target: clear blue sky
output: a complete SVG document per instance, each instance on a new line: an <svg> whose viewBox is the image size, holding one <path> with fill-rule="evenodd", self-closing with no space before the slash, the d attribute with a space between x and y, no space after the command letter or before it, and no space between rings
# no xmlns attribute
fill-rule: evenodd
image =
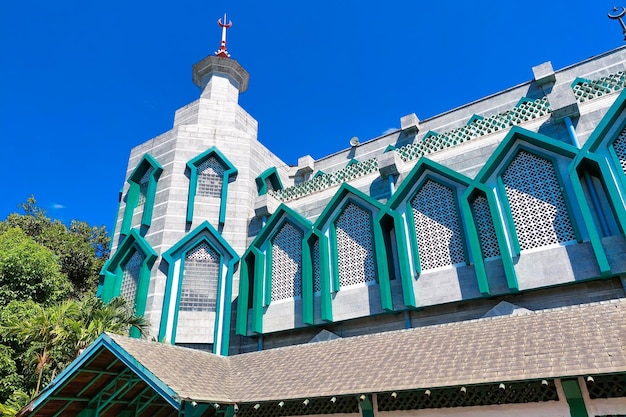
<svg viewBox="0 0 626 417"><path fill-rule="evenodd" d="M228 35L229 52L251 73L249 90L240 97L240 104L259 121L259 140L289 164L295 164L299 156L310 154L316 158L345 148L353 135L365 141L399 125L400 116L415 112L421 120L533 78L531 67L551 59L555 70L624 44L619 24L606 18L614 4L606 1L527 1L519 2L465 1L232 1L145 1L9 0L0 2L0 174L1 181L0 218L4 218L32 193L51 216L67 221L76 218L111 228L115 215L118 193L123 183L130 148L170 129L175 110L198 98L199 91L191 81L191 66L219 47L220 29L215 22L226 10L234 24Z"/></svg>

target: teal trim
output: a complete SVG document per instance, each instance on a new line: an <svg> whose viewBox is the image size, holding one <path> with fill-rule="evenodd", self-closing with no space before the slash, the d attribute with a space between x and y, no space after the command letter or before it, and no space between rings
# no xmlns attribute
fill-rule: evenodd
<svg viewBox="0 0 626 417"><path fill-rule="evenodd" d="M507 228L510 233L513 255L517 257L521 255L521 248L515 225L514 219L512 214L512 210L506 191L504 183L500 175L497 179L496 191L498 195L502 197L500 200L502 205L502 209L505 221L508 226Z"/></svg>
<svg viewBox="0 0 626 417"><path fill-rule="evenodd" d="M422 141L424 141L432 137L435 137L439 135L440 134L434 131L430 130L428 131L427 131L422 139Z"/></svg>
<svg viewBox="0 0 626 417"><path fill-rule="evenodd" d="M275 191L281 190L284 188L279 175L278 174L276 167L270 167L260 174L255 180L259 196L267 194L268 191L267 186L267 180L269 180L272 186Z"/></svg>
<svg viewBox="0 0 626 417"><path fill-rule="evenodd" d="M417 277L421 274L421 266L418 243L417 237L415 232L416 226L412 207L409 199L407 199L405 203L405 209L407 225L409 228L409 235L411 254L413 261L413 271Z"/></svg>
<svg viewBox="0 0 626 417"><path fill-rule="evenodd" d="M570 413L571 417L589 417L578 381L577 379L566 379L561 381L561 382L566 399L570 409Z"/></svg>
<svg viewBox="0 0 626 417"><path fill-rule="evenodd" d="M612 167L614 167L615 175L614 177L612 175L604 178L614 178L618 185L621 190L625 190L621 193L618 192L617 196L622 202L624 206L626 203L622 197L623 194L626 194L626 174L623 169L619 158L614 148L613 144L612 142L608 149L609 158L612 163Z"/></svg>
<svg viewBox="0 0 626 417"><path fill-rule="evenodd" d="M534 102L535 100L524 96L520 98L515 106L516 107L518 107L523 104L529 102Z"/></svg>
<svg viewBox="0 0 626 417"><path fill-rule="evenodd" d="M140 316L143 316L145 312L151 269L157 257L157 254L137 231L136 229L132 229L129 234L103 268L104 276L104 281L102 293L102 298L105 303L119 295L123 276L123 267L135 251L139 251L143 254L143 259L139 274L135 299L135 313ZM136 337L140 337L136 328L131 329L131 336Z"/></svg>
<svg viewBox="0 0 626 417"><path fill-rule="evenodd" d="M198 172L197 167L210 158L215 157L225 169L223 176L222 184L220 208L218 221L220 225L225 223L226 210L228 186L230 180L236 176L238 172L234 165L215 147L211 147L206 151L187 162L186 166L190 169L190 175L188 199L186 219L187 223L192 223L194 214L195 198L197 190L197 182Z"/></svg>
<svg viewBox="0 0 626 417"><path fill-rule="evenodd" d="M276 233L272 233L270 240L268 240L267 245L264 249L265 257L265 263L264 267L265 273L265 280L263 288L263 307L267 307L271 304L272 284L272 273L273 251L272 243L271 238L272 240L275 234ZM273 232L277 232L276 228Z"/></svg>
<svg viewBox="0 0 626 417"><path fill-rule="evenodd" d="M592 80L586 79L587 78L576 77L572 82L570 85L573 89L576 85L584 83L592 83Z"/></svg>
<svg viewBox="0 0 626 417"><path fill-rule="evenodd" d="M337 237L336 227L334 221L331 221L329 225L329 234L330 250L331 272L331 292L335 293L340 290L340 281L338 260Z"/></svg>
<svg viewBox="0 0 626 417"><path fill-rule="evenodd" d="M184 275L184 261L187 252L204 242L220 255L220 265L217 286L215 319L214 328L214 342L222 340L221 344L214 343L214 353L227 354L230 331L232 284L234 271L239 260L239 256L229 244L208 221L204 222L178 242L163 254L163 258L168 264L168 269L163 308L158 339L163 340L166 336L170 305L173 301L175 305L171 339L169 343L174 344L176 340L180 297ZM175 264L178 259L181 259L177 291L172 288ZM223 330L222 334L217 333L221 321ZM225 277L223 272L225 264L227 271ZM173 294L177 294L174 301Z"/></svg>
<svg viewBox="0 0 626 417"><path fill-rule="evenodd" d="M602 276L607 277L611 277L611 270L607 256L602 245L602 241L594 220L582 187L578 173L576 170L570 170L569 174L577 204L582 214L596 259Z"/></svg>
<svg viewBox="0 0 626 417"><path fill-rule="evenodd" d="M414 290L413 289L413 274L410 268L409 255L409 250L407 246L407 239L404 220L399 213L391 211L389 213L393 219L396 241L396 245L398 253L398 260L400 268L400 276L402 287L404 304L408 307L417 308Z"/></svg>
<svg viewBox="0 0 626 417"><path fill-rule="evenodd" d="M383 309L390 312L393 311L393 305L391 293L391 289L389 271L389 263L386 254L391 252L391 248L384 248L379 245L376 249L376 256L379 260L376 264L377 268L378 282L380 287L381 299L381 305ZM380 222L384 221L383 220L381 215L381 211L376 217L372 219L374 232L374 241L384 242L383 228Z"/></svg>
<svg viewBox="0 0 626 417"><path fill-rule="evenodd" d="M396 147L392 145L388 145L383 152L384 153L385 153L396 150L397 149Z"/></svg>
<svg viewBox="0 0 626 417"><path fill-rule="evenodd" d="M621 181L617 184L613 181L611 181L614 177L608 162L604 159L598 158L592 154L588 157L595 159L598 164L601 173L604 186L611 206L615 215L617 222L622 234L626 234L626 201L623 196L626 195L626 176L623 171L617 172L615 176ZM612 147L608 150L615 155L615 159L618 159ZM619 187L621 182L622 186L621 191ZM618 165L620 171L622 167Z"/></svg>
<svg viewBox="0 0 626 417"><path fill-rule="evenodd" d="M608 137L609 132L613 129L625 110L626 110L626 88L618 96L598 125L596 127L582 148L582 152L595 152L607 140L612 144L619 134L626 126L626 119L622 120L615 130L613 137ZM615 166L619 168L619 164Z"/></svg>
<svg viewBox="0 0 626 417"><path fill-rule="evenodd" d="M513 260L508 246L506 234L503 223L502 224L497 202L496 197L493 191L485 188L485 195L488 201L491 217L494 227L499 247L504 270L509 290L516 293L519 292L519 284L515 270ZM510 213L510 211L503 210L507 213Z"/></svg>
<svg viewBox="0 0 626 417"><path fill-rule="evenodd" d="M82 367L86 366L105 350L111 352L114 356L134 373L171 406L175 409L179 409L181 396L173 390L146 368L105 333L103 333L90 345L68 366L46 387L38 397L33 400L32 406L33 414L39 410L54 396L55 392L67 384L72 376L79 372Z"/></svg>
<svg viewBox="0 0 626 417"><path fill-rule="evenodd" d="M543 150L547 150L570 159L575 158L579 150L575 147L551 138L547 136L524 129L518 126L514 126L496 149L476 176L474 180L484 184L501 165L508 153L516 144L517 140L531 144L539 147ZM537 150L530 150L528 151L537 154ZM542 158L547 158L543 155Z"/></svg>
<svg viewBox="0 0 626 417"><path fill-rule="evenodd" d="M328 223L334 211L339 207L346 196L351 195L371 205L379 210L383 210L386 207L371 197L346 183L343 183L333 197L329 202L312 227L319 229L320 231L322 226Z"/></svg>
<svg viewBox="0 0 626 417"><path fill-rule="evenodd" d="M265 265L264 254L255 247L251 247L250 250L254 255L254 281L253 304L252 327L253 331L259 334L263 334L263 318L264 306L263 304L264 298L263 294L264 292L263 285L264 287Z"/></svg>
<svg viewBox="0 0 626 417"><path fill-rule="evenodd" d="M485 119L484 118L484 117L477 114L473 114L470 118L466 123L467 127L468 126L474 123L476 121Z"/></svg>
<svg viewBox="0 0 626 417"><path fill-rule="evenodd" d="M130 186L127 194L126 205L122 224L120 232L123 235L127 235L131 228L134 211L137 207L139 201L140 191L140 187L139 183L141 179L150 168L153 168L149 179L141 222L141 226L149 227L151 222L158 179L163 171L162 167L154 157L147 153L142 158L127 180Z"/></svg>
<svg viewBox="0 0 626 417"><path fill-rule="evenodd" d="M240 273L237 310L236 325L236 335L247 336L248 320L248 306L250 294L249 293L250 284L249 283L250 279L249 262L254 262L254 256L248 250L242 258ZM254 266L253 271L254 273Z"/></svg>
<svg viewBox="0 0 626 417"><path fill-rule="evenodd" d="M374 417L375 415L371 398L369 395L365 395L365 399L363 401L362 399L357 397L361 411L361 413L362 417Z"/></svg>
<svg viewBox="0 0 626 417"><path fill-rule="evenodd" d="M303 232L302 247L302 271L301 275L302 279L302 319L304 324L313 325L314 323L314 285L313 260L312 247L309 246L308 237L310 230L304 233Z"/></svg>
<svg viewBox="0 0 626 417"><path fill-rule="evenodd" d="M346 165L345 168L346 166L346 168L359 163L360 162L356 159L352 158Z"/></svg>
<svg viewBox="0 0 626 417"><path fill-rule="evenodd" d="M325 173L323 171L319 170L313 175L312 179L313 178L317 178L317 177L325 175Z"/></svg>
<svg viewBox="0 0 626 417"><path fill-rule="evenodd" d="M458 216L461 218L467 232L466 238L471 249L471 260L469 254L466 254L468 262L473 261L474 267L479 289L482 296L488 296L491 294L489 286L484 261L477 229L474 220L469 202L467 198L461 198L460 202L462 215Z"/></svg>
<svg viewBox="0 0 626 417"><path fill-rule="evenodd" d="M328 247L329 247L329 242L327 236L320 231L314 228L311 231L307 239L310 248L313 248L315 237L319 242L319 255L321 306L321 319L328 322L333 322L332 293L330 271L330 263Z"/></svg>

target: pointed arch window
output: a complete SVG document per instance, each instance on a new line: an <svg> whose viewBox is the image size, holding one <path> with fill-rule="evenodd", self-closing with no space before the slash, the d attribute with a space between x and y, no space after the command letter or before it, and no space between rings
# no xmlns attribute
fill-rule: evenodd
<svg viewBox="0 0 626 417"><path fill-rule="evenodd" d="M271 262L271 275L272 279L271 292L271 301L298 298L302 296L302 270L303 232L288 221L286 221L280 228L271 240L272 251Z"/></svg>
<svg viewBox="0 0 626 417"><path fill-rule="evenodd" d="M123 267L122 281L120 288L120 296L124 297L131 305L135 304L140 273L142 264L144 260L144 256L139 251L135 250L132 256L128 260Z"/></svg>
<svg viewBox="0 0 626 417"><path fill-rule="evenodd" d="M126 196L126 205L121 230L121 235L128 235L133 225L133 219L136 209L143 206L143 211L141 217L140 226L148 228L151 224L153 209L156 194L157 182L163 170L163 169L156 159L149 154L145 154L140 161L127 180L129 187Z"/></svg>
<svg viewBox="0 0 626 417"><path fill-rule="evenodd" d="M502 180L513 219L521 250L576 240L576 236L568 213L565 201L553 162L524 150L520 150L502 175Z"/></svg>
<svg viewBox="0 0 626 417"><path fill-rule="evenodd" d="M470 204L476 227L478 234L481 250L484 258L490 258L498 256L501 254L496 232L491 214L488 200L485 196L478 194L470 202Z"/></svg>
<svg viewBox="0 0 626 417"><path fill-rule="evenodd" d="M425 270L463 263L465 259L462 233L454 190L428 178L410 201L412 212L421 268Z"/></svg>
<svg viewBox="0 0 626 417"><path fill-rule="evenodd" d="M179 306L179 311L205 311L214 312L216 308L217 291L217 287L220 271L220 255L205 242L201 242L186 254L184 264L184 274L182 282Z"/></svg>

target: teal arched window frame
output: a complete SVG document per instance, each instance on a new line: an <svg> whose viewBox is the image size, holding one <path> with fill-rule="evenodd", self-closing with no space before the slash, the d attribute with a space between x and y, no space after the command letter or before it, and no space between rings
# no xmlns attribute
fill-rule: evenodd
<svg viewBox="0 0 626 417"><path fill-rule="evenodd" d="M185 257L188 251L193 249L199 244L203 242L209 245L220 256L220 263L217 287L213 350L215 354L227 356L229 347L232 288L233 277L236 266L240 258L234 250L209 222L205 221L162 255L168 265L168 269L163 308L159 330L159 340L174 344L176 340L176 333L181 290L184 277ZM180 260L178 271L175 267Z"/></svg>
<svg viewBox="0 0 626 417"><path fill-rule="evenodd" d="M137 250L143 255L143 260L140 269L135 300L135 313L139 316L144 316L145 312L151 273L151 269L157 257L156 253L143 237L140 236L136 229L132 229L128 235L117 249L114 255L107 261L102 270L104 279L100 294L103 301L108 302L113 298L119 296L124 273L123 267ZM135 337L139 337L139 332L135 329L131 329L131 336Z"/></svg>
<svg viewBox="0 0 626 417"><path fill-rule="evenodd" d="M156 159L149 154L145 154L132 172L127 181L129 184L126 200L126 205L120 233L127 236L132 226L132 221L135 209L137 208L141 192L140 185L141 179L151 167L152 171L149 178L145 201L141 221L141 227L149 227L151 223L158 179L162 173L163 169Z"/></svg>
<svg viewBox="0 0 626 417"><path fill-rule="evenodd" d="M212 157L216 158L224 168L224 172L222 184L220 206L218 222L221 225L225 224L227 197L228 193L228 185L232 178L236 176L238 171L234 165L215 147L211 147L206 151L187 162L187 166L190 171L189 189L186 219L187 223L192 223L194 214L195 199L197 191L198 175L198 167L207 160Z"/></svg>
<svg viewBox="0 0 626 417"><path fill-rule="evenodd" d="M284 188L282 182L278 173L276 167L270 167L260 174L255 180L257 186L258 196L266 195L268 191L267 183L268 179L271 184L274 191L282 190Z"/></svg>
<svg viewBox="0 0 626 417"><path fill-rule="evenodd" d="M312 229L312 223L295 211L282 203L269 219L263 228L253 241L242 257L247 262L242 262L240 276L236 331L240 335L247 335L248 327L248 311L249 299L252 292L252 331L259 334L263 334L263 311L271 302L272 277L271 273L272 263L271 242L286 221L303 232L302 247L302 289L303 323L308 324L313 324L313 279L312 264L309 244L307 239ZM252 265L252 272L248 264Z"/></svg>

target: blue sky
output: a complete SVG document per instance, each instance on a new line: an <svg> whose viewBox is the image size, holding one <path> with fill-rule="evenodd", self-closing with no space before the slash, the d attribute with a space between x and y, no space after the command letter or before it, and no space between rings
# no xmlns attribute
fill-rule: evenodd
<svg viewBox="0 0 626 417"><path fill-rule="evenodd" d="M382 1L194 1L58 1L23 0L0 2L0 176L3 180L0 218L4 218L32 193L51 216L67 221L76 218L112 228L117 204L117 195L123 183L130 148L172 128L174 111L199 97L199 91L191 81L191 65L218 49L221 32L215 21L226 11L234 24L228 35L228 50L251 74L249 90L240 97L240 104L259 121L259 140L289 164L295 164L298 157L309 154L316 158L346 148L352 135L365 141L399 126L400 117L413 112L424 119L531 79L533 66L551 60L555 70L623 45L620 25L606 16L615 4L604 1L556 1L494 2L481 0L460 2Z"/></svg>

